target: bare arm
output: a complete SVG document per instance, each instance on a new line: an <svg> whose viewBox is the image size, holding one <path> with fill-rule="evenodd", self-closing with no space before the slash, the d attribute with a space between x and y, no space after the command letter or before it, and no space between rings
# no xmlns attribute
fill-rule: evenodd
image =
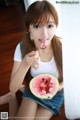
<svg viewBox="0 0 80 120"><path fill-rule="evenodd" d="M25 76L29 68L29 66L25 67L23 61L22 63L16 62L14 62L14 64L11 76L10 87L10 91L14 92L15 93L20 87L23 82ZM17 69L15 68L18 67ZM15 71L16 71L16 72L15 73Z"/></svg>
<svg viewBox="0 0 80 120"><path fill-rule="evenodd" d="M29 69L33 64L34 62L36 65L38 59L38 55L35 54L37 54L36 50L34 53L34 51L28 54L23 58L22 62L19 62L15 61L13 67L11 77L10 84L9 89L10 87L10 91L15 92L13 93L17 92L17 91L20 87L22 84L26 74L27 73ZM36 60L36 63L35 62Z"/></svg>

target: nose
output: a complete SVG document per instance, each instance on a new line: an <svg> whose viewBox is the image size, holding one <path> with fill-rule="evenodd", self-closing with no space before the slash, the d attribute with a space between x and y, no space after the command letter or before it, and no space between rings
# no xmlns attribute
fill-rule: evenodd
<svg viewBox="0 0 80 120"><path fill-rule="evenodd" d="M42 32L41 32L43 40L44 39L48 39L49 38L48 33L48 31L46 27L42 27Z"/></svg>

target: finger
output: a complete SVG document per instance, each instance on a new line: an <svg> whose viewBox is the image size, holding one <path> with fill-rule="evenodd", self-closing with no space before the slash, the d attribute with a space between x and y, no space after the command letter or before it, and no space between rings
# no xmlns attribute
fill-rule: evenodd
<svg viewBox="0 0 80 120"><path fill-rule="evenodd" d="M39 69L39 64L35 64L31 66L34 68L35 69Z"/></svg>
<svg viewBox="0 0 80 120"><path fill-rule="evenodd" d="M36 51L31 51L33 52L28 53L28 56L31 57L35 55L36 55Z"/></svg>
<svg viewBox="0 0 80 120"><path fill-rule="evenodd" d="M39 65L35 65L34 68L36 70L40 69L39 68Z"/></svg>
<svg viewBox="0 0 80 120"><path fill-rule="evenodd" d="M40 57L36 56L36 54L32 56L28 56L32 59L33 62L39 62L40 61Z"/></svg>
<svg viewBox="0 0 80 120"><path fill-rule="evenodd" d="M34 59L40 59L39 55L39 51L37 50L38 51L33 51L28 54L29 57L35 57L32 59L36 60Z"/></svg>
<svg viewBox="0 0 80 120"><path fill-rule="evenodd" d="M32 65L32 67L37 68L39 68L39 62L38 61L34 61Z"/></svg>
<svg viewBox="0 0 80 120"><path fill-rule="evenodd" d="M39 52L40 51L36 50L36 55L37 59L39 56Z"/></svg>
<svg viewBox="0 0 80 120"><path fill-rule="evenodd" d="M37 49L34 54L33 52L33 55L35 59L39 59L39 53ZM31 55L31 57L32 57L32 56Z"/></svg>

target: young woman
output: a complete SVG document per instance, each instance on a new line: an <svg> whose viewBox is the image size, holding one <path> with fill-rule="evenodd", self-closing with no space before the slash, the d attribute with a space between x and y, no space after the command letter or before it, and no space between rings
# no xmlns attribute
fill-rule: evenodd
<svg viewBox="0 0 80 120"><path fill-rule="evenodd" d="M25 78L26 84L23 94L23 99L21 105L18 110L19 111L14 114L16 114L14 118L17 120L17 118L20 118L21 120L25 120L25 118L30 120L50 120L53 114L59 114L60 108L63 102L63 85L62 66L62 47L60 39L55 35L57 26L58 26L58 15L56 10L52 4L47 1L43 0L44 1L37 1L30 5L26 13L26 36L24 40L20 43L17 46L15 52L14 59L14 63L11 76L10 86L11 96L15 94L20 88ZM38 98L31 94L31 93L28 86L31 79L32 78L40 74L44 74L45 73L52 74L57 78L58 78L60 85L59 89L56 95L51 99L43 100ZM15 102L16 104L16 99Z"/></svg>

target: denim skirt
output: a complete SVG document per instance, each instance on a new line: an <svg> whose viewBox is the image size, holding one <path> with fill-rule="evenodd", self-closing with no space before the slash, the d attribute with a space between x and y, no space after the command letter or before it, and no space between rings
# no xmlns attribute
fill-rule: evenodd
<svg viewBox="0 0 80 120"><path fill-rule="evenodd" d="M64 97L63 92L57 92L55 96L51 99L42 99L38 98L32 94L30 93L26 90L24 90L23 95L24 98L28 98L34 100L34 101L47 109L53 113L51 114L57 114L55 115L60 114L60 109L63 103Z"/></svg>

